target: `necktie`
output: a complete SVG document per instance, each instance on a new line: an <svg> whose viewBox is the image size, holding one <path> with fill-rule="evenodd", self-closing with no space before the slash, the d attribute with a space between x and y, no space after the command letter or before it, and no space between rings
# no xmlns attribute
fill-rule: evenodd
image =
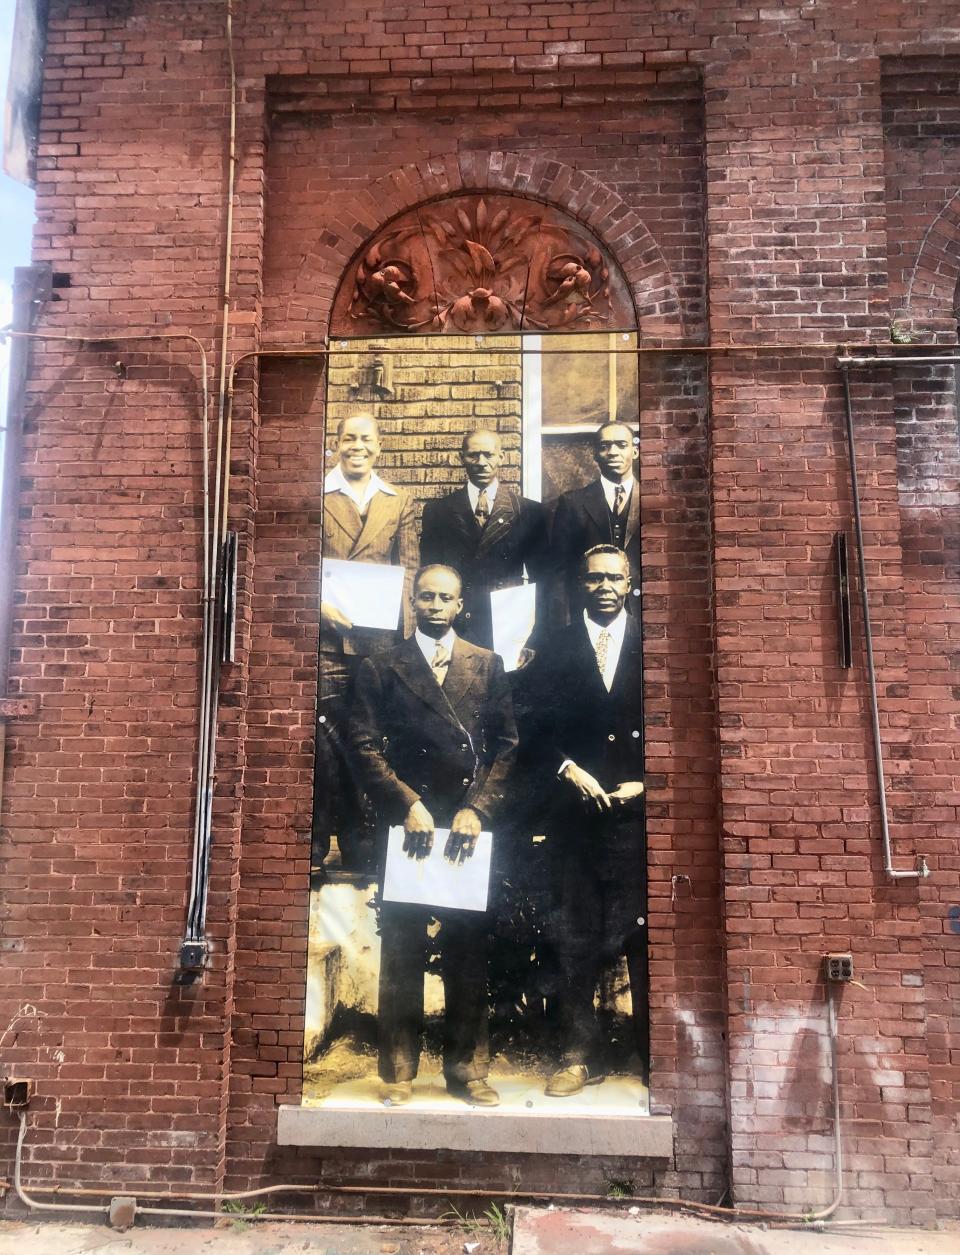
<svg viewBox="0 0 960 1255"><path fill-rule="evenodd" d="M487 489L482 489L479 495L475 512L475 517L482 531L488 520L490 511L487 494Z"/></svg>
<svg viewBox="0 0 960 1255"><path fill-rule="evenodd" d="M611 639L611 635L606 629L602 629L597 638L595 645L595 650L598 668L606 686L605 670L607 663L609 646Z"/></svg>
<svg viewBox="0 0 960 1255"><path fill-rule="evenodd" d="M445 680L450 660L450 655L443 645L438 643L430 663L433 674L438 684L442 686Z"/></svg>
<svg viewBox="0 0 960 1255"><path fill-rule="evenodd" d="M613 509L614 516L619 516L622 509L625 496L625 491L621 483L616 485Z"/></svg>

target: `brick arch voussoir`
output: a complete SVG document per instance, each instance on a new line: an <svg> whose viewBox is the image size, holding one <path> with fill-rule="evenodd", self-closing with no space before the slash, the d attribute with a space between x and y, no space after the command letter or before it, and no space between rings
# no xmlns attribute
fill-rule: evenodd
<svg viewBox="0 0 960 1255"><path fill-rule="evenodd" d="M337 201L315 247L303 259L293 299L300 317L306 316L313 325L327 327L338 285L349 264L372 236L393 219L419 205L461 193L488 191L534 198L568 214L595 235L622 268L633 298L640 332L644 339L668 342L684 339L685 320L676 282L659 245L639 215L614 190L587 173L550 157L495 150L440 155L392 169L359 192Z"/></svg>
<svg viewBox="0 0 960 1255"><path fill-rule="evenodd" d="M902 309L896 316L896 321L906 323L909 328L919 333L926 332L953 339L957 329L957 304L960 293L960 188L944 205L928 228L911 271Z"/></svg>

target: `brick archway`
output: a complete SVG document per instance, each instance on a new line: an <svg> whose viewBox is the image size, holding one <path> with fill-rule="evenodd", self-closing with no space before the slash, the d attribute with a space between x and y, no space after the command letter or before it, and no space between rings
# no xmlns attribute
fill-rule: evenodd
<svg viewBox="0 0 960 1255"><path fill-rule="evenodd" d="M525 197L562 210L591 232L621 268L630 290L641 336L647 342L672 342L684 338L684 320L677 285L659 246L641 217L612 189L586 173L552 159L496 151L450 154L394 169L337 207L324 227L314 248L303 258L293 296L297 306L317 325L328 327L336 288L345 270L372 236L395 218L418 206L460 193L496 192Z"/></svg>
<svg viewBox="0 0 960 1255"><path fill-rule="evenodd" d="M921 333L925 333L938 340L953 343L957 337L957 305L960 294L960 191L957 191L943 206L927 230L909 277L900 318Z"/></svg>

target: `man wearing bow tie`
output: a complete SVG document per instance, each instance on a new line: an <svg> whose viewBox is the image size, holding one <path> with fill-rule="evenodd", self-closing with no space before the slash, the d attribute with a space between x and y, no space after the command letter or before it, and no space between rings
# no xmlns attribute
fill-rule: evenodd
<svg viewBox="0 0 960 1255"><path fill-rule="evenodd" d="M541 503L525 498L501 482L499 474L504 457L500 438L493 430L479 429L464 434L460 456L467 482L463 487L444 497L427 501L422 514L421 561L450 565L462 575L464 608L455 625L460 636L486 648L493 648L490 592L520 585L526 577L538 583L538 593L543 591L548 558L546 513Z"/></svg>
<svg viewBox="0 0 960 1255"><path fill-rule="evenodd" d="M554 940L560 976L557 998L563 1065L547 1082L546 1094L565 1098L603 1079L602 1051L594 1011L594 998L602 969L625 955L629 971L637 1056L645 1067L648 1049L647 1001L646 857L643 818L642 658L639 622L624 611L631 581L625 552L610 543L594 546L581 557L579 593L584 610L542 648L530 669L533 715L550 811L546 824L547 846L555 876Z"/></svg>
<svg viewBox="0 0 960 1255"><path fill-rule="evenodd" d="M624 423L610 422L602 425L595 434L593 456L600 472L599 479L584 487L566 492L558 499L552 530L551 543L561 590L565 592L567 609L571 618L582 608L578 577L581 558L587 549L600 544L612 544L626 553L634 588L640 587L639 494L635 479L635 470L638 460L638 446L631 428Z"/></svg>
<svg viewBox="0 0 960 1255"><path fill-rule="evenodd" d="M417 628L411 637L388 652L364 660L357 679L350 733L350 754L363 787L376 806L385 841L388 826L404 825L404 849L411 858L425 857L432 850L436 828L450 829L445 855L455 861L471 857L481 830L492 828L502 810L505 785L515 759L517 738L510 688L499 657L460 638L452 626L463 607L459 574L448 566L430 565L416 572L412 602ZM489 1085L487 966L489 921L483 912L384 902L380 908L381 946L379 993L379 1067L384 1101L396 1106L409 1101L418 1069L423 1018L423 983L431 918L438 919L444 998L444 1073L449 1093L474 1106L497 1106L500 1097Z"/></svg>
<svg viewBox="0 0 960 1255"><path fill-rule="evenodd" d="M398 639L398 632L356 628L334 605L324 602L321 588L320 672L316 748L311 866L315 875L322 875L321 866L329 851L331 834L336 832L345 868L368 871L372 852L363 836L360 800L346 760L344 739L351 689L361 660L368 655L391 647ZM372 416L359 414L339 422L335 449L338 461L325 479L322 548L323 557L402 566L412 573L419 563L413 503L404 491L384 481L374 470L381 451L379 427Z"/></svg>

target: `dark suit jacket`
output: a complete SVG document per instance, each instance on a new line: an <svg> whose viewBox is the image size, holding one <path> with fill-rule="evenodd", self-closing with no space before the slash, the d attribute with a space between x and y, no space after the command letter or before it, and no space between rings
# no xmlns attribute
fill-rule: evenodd
<svg viewBox="0 0 960 1255"><path fill-rule="evenodd" d="M374 801L384 819L393 825L402 822L414 801L422 800L438 825L446 827L461 806L473 806L488 822L494 822L502 807L505 786L516 756L517 738L510 687L498 656L457 638L444 685L440 687L413 636L391 650L363 661L358 675L349 732L350 754L363 789Z"/></svg>
<svg viewBox="0 0 960 1255"><path fill-rule="evenodd" d="M611 543L610 515L599 478L585 487L566 492L559 497L553 522L551 545L557 577L566 594L570 617L578 613L581 606L577 583L579 563L585 551L595 545ZM628 510L625 549L635 587L639 587L641 556L639 529L639 491L635 478Z"/></svg>
<svg viewBox="0 0 960 1255"><path fill-rule="evenodd" d="M629 616L611 692L605 688L581 614L573 623L557 632L541 647L529 669L527 726L536 742L534 750L540 765L542 786L553 816L550 826L556 831L581 832L593 822L573 796L569 786L555 777L566 758L592 774L607 791L626 781L639 781L644 779L643 716L641 633L636 621ZM621 837L642 844L641 812L642 800L619 808L614 817Z"/></svg>
<svg viewBox="0 0 960 1255"><path fill-rule="evenodd" d="M340 491L327 493L324 498L322 550L323 557L403 566L410 573L404 593L402 622L405 629L413 629L408 593L419 561L413 502L402 489L397 489L395 497L378 491L370 502L366 515L363 519L353 501ZM334 632L321 632L320 652L366 655L394 644L397 634L373 629L357 629L344 635Z"/></svg>
<svg viewBox="0 0 960 1255"><path fill-rule="evenodd" d="M447 564L458 571L463 582L464 611L457 621L456 629L462 637L488 648L492 648L492 629L489 593L493 590L517 586L522 582L525 565L530 580L538 583L538 606L544 592L548 561L548 541L545 509L540 503L524 498L500 482L486 527L481 530L471 507L466 486L445 497L427 501L422 512L421 562Z"/></svg>

